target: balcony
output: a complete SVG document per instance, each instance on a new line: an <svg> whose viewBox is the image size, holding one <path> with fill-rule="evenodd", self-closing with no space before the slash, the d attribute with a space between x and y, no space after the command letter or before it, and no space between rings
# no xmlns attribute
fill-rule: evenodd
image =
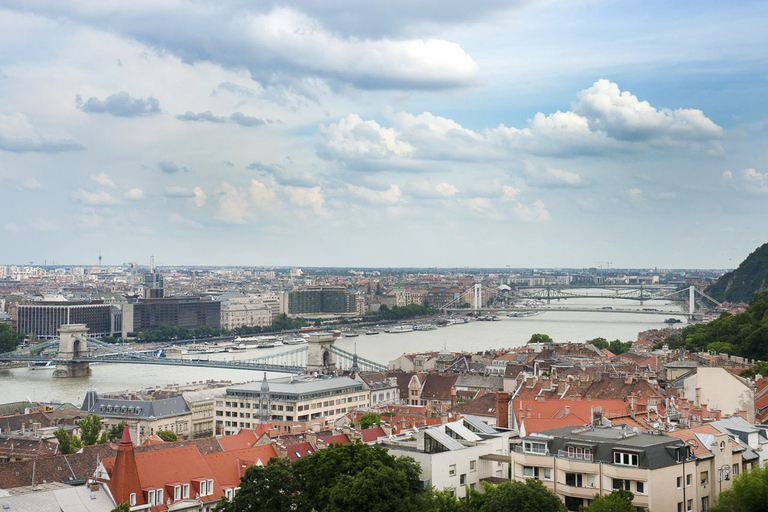
<svg viewBox="0 0 768 512"><path fill-rule="evenodd" d="M593 454L591 453L588 454L580 453L578 455L575 453L568 454L570 453L566 450L558 450L557 455L558 458L562 458L577 461L593 462Z"/></svg>
<svg viewBox="0 0 768 512"><path fill-rule="evenodd" d="M522 445L515 445L514 448L514 452L517 453L521 453L526 455L543 456L551 456L548 449L543 452L533 451L526 451L524 450Z"/></svg>

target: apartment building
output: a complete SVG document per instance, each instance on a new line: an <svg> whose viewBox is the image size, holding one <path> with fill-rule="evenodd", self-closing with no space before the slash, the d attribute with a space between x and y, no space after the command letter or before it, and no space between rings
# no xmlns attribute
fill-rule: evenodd
<svg viewBox="0 0 768 512"><path fill-rule="evenodd" d="M347 377L308 376L280 378L267 381L265 377L263 381L228 388L225 395L216 399L215 405L216 431L232 435L239 428L252 428L261 423L272 423L279 431L306 430L315 426L319 428L332 427L334 422L357 408L368 407L370 403L370 393L365 384Z"/></svg>
<svg viewBox="0 0 768 512"><path fill-rule="evenodd" d="M579 510L579 506L589 504L596 494L605 495L616 489L625 489L634 493L633 506L658 510L687 512L701 510L694 479L700 477L693 448L681 439L660 434L639 433L631 429L606 427L572 427L568 426L544 431L522 437L511 453L513 479L521 481L531 478L539 480L563 501L568 510Z"/></svg>

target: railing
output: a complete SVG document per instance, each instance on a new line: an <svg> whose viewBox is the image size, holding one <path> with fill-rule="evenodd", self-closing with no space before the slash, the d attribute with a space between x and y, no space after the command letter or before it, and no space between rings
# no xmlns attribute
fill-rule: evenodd
<svg viewBox="0 0 768 512"><path fill-rule="evenodd" d="M552 456L551 455L548 449L545 452L525 451L522 445L517 445L515 446L514 447L514 452L518 453L522 453L527 455L550 456Z"/></svg>
<svg viewBox="0 0 768 512"><path fill-rule="evenodd" d="M574 452L575 453L570 453L566 450L558 450L557 455L558 458L563 458L571 460L579 460L589 462L594 461L592 452L588 454L582 453L578 454Z"/></svg>

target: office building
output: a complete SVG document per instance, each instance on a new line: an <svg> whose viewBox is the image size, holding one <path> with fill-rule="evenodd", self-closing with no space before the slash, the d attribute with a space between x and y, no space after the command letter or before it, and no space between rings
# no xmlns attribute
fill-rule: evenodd
<svg viewBox="0 0 768 512"><path fill-rule="evenodd" d="M288 314L315 314L326 313L353 314L357 311L355 294L347 291L346 287L338 286L313 286L305 289L291 292L288 295Z"/></svg>

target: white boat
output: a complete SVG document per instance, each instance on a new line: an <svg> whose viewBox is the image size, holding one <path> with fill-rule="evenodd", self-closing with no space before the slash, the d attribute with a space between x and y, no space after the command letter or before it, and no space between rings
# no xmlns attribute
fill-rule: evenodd
<svg viewBox="0 0 768 512"><path fill-rule="evenodd" d="M353 332L347 332L342 335L345 337L358 337L359 335L359 333Z"/></svg>
<svg viewBox="0 0 768 512"><path fill-rule="evenodd" d="M366 331L365 335L378 335L379 333L379 331L373 330L369 330L371 331Z"/></svg>
<svg viewBox="0 0 768 512"><path fill-rule="evenodd" d="M413 326L407 325L398 325L394 327L393 327L388 331L391 333L398 333L411 332L414 330Z"/></svg>
<svg viewBox="0 0 768 512"><path fill-rule="evenodd" d="M36 361L28 363L28 369L33 370L55 370L57 365L52 361Z"/></svg>
<svg viewBox="0 0 768 512"><path fill-rule="evenodd" d="M418 331L426 331L437 330L437 326L430 324L419 324L415 326L414 326L413 330Z"/></svg>
<svg viewBox="0 0 768 512"><path fill-rule="evenodd" d="M305 338L297 337L295 338L289 338L284 340L283 343L285 345L296 345L298 344L307 343L307 341Z"/></svg>

